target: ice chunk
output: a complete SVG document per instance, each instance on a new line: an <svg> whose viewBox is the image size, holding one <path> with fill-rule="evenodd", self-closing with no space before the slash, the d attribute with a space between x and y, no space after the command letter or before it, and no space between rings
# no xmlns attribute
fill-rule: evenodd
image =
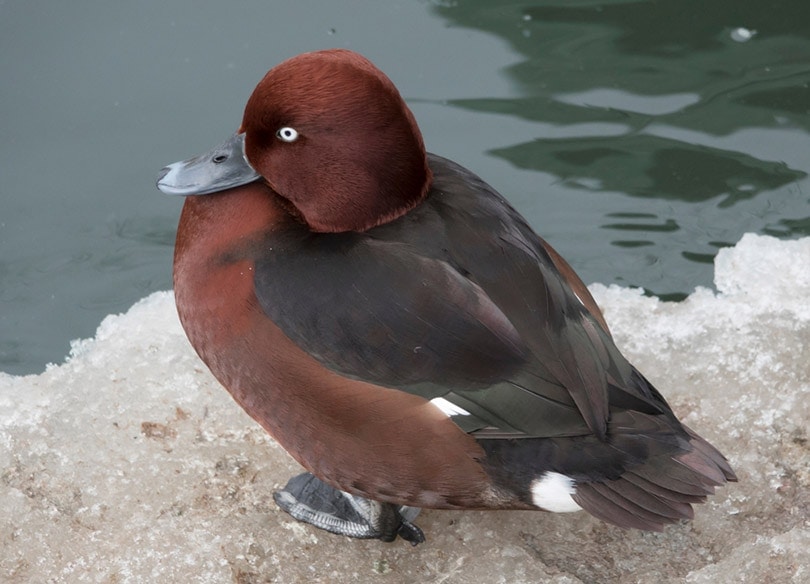
<svg viewBox="0 0 810 584"><path fill-rule="evenodd" d="M810 455L807 436L810 412L810 238L790 242L747 234L735 247L720 251L716 261L716 291L700 288L681 303L668 303L619 287L591 286L619 343L630 359L658 386L684 420L728 455L740 478L696 510L696 519L656 534L623 531L581 513L557 515L534 512L423 512L418 521L429 539L422 546L346 540L293 522L273 504L272 493L300 468L230 399L194 354L179 326L171 293L154 293L123 314L105 318L94 339L75 343L68 361L37 376L0 376L0 581L19 582L356 582L360 581L529 582L628 582L807 581L810 562Z"/></svg>

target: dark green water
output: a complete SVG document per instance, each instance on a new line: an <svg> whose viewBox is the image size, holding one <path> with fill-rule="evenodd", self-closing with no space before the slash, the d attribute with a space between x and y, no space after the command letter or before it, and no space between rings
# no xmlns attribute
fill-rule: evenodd
<svg viewBox="0 0 810 584"><path fill-rule="evenodd" d="M91 336L104 315L122 311L147 293L170 287L172 244L181 201L159 195L152 183L162 165L202 151L230 134L238 125L245 100L265 70L298 52L336 46L361 51L389 74L414 109L429 148L476 171L508 197L578 270L584 280L641 287L664 298L679 299L699 285L711 285L713 255L750 231L791 238L810 234L810 5L804 0L765 2L713 1L639 2L346 1L143 2L119 3L84 1L65 3L17 0L0 3L0 372L34 373L67 354L70 339Z"/></svg>

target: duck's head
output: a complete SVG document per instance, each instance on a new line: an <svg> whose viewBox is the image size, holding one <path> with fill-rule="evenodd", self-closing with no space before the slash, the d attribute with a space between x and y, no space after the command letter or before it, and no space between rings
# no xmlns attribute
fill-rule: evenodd
<svg viewBox="0 0 810 584"><path fill-rule="evenodd" d="M287 207L315 232L362 231L397 218L421 202L429 189L431 178L422 137L412 114L390 79L369 61L357 53L334 49L303 54L283 62L269 71L254 90L247 103L241 126L236 135L210 152L166 167L158 179L158 188L167 194L201 195L225 190L257 180L263 180L273 192L287 201Z"/></svg>

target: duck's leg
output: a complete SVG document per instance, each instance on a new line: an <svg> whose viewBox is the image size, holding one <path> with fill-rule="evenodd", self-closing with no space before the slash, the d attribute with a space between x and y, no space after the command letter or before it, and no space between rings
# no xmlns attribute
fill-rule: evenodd
<svg viewBox="0 0 810 584"><path fill-rule="evenodd" d="M294 518L333 533L361 539L379 539L386 542L392 541L399 536L415 545L425 540L423 531L410 522L419 514L420 508L395 505L376 501L349 494L331 487L310 473L303 473L292 478L283 489L273 494L277 504Z"/></svg>

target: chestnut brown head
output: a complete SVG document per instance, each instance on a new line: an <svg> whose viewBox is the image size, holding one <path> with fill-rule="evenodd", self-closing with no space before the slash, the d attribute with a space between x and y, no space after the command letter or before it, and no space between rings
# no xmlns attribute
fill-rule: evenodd
<svg viewBox="0 0 810 584"><path fill-rule="evenodd" d="M392 82L366 58L347 50L326 50L297 56L276 66L259 83L247 103L240 132L245 132L245 153L251 165L281 197L289 201L312 230L322 232L362 231L401 216L424 198L430 183L430 173L421 134L412 114Z"/></svg>

